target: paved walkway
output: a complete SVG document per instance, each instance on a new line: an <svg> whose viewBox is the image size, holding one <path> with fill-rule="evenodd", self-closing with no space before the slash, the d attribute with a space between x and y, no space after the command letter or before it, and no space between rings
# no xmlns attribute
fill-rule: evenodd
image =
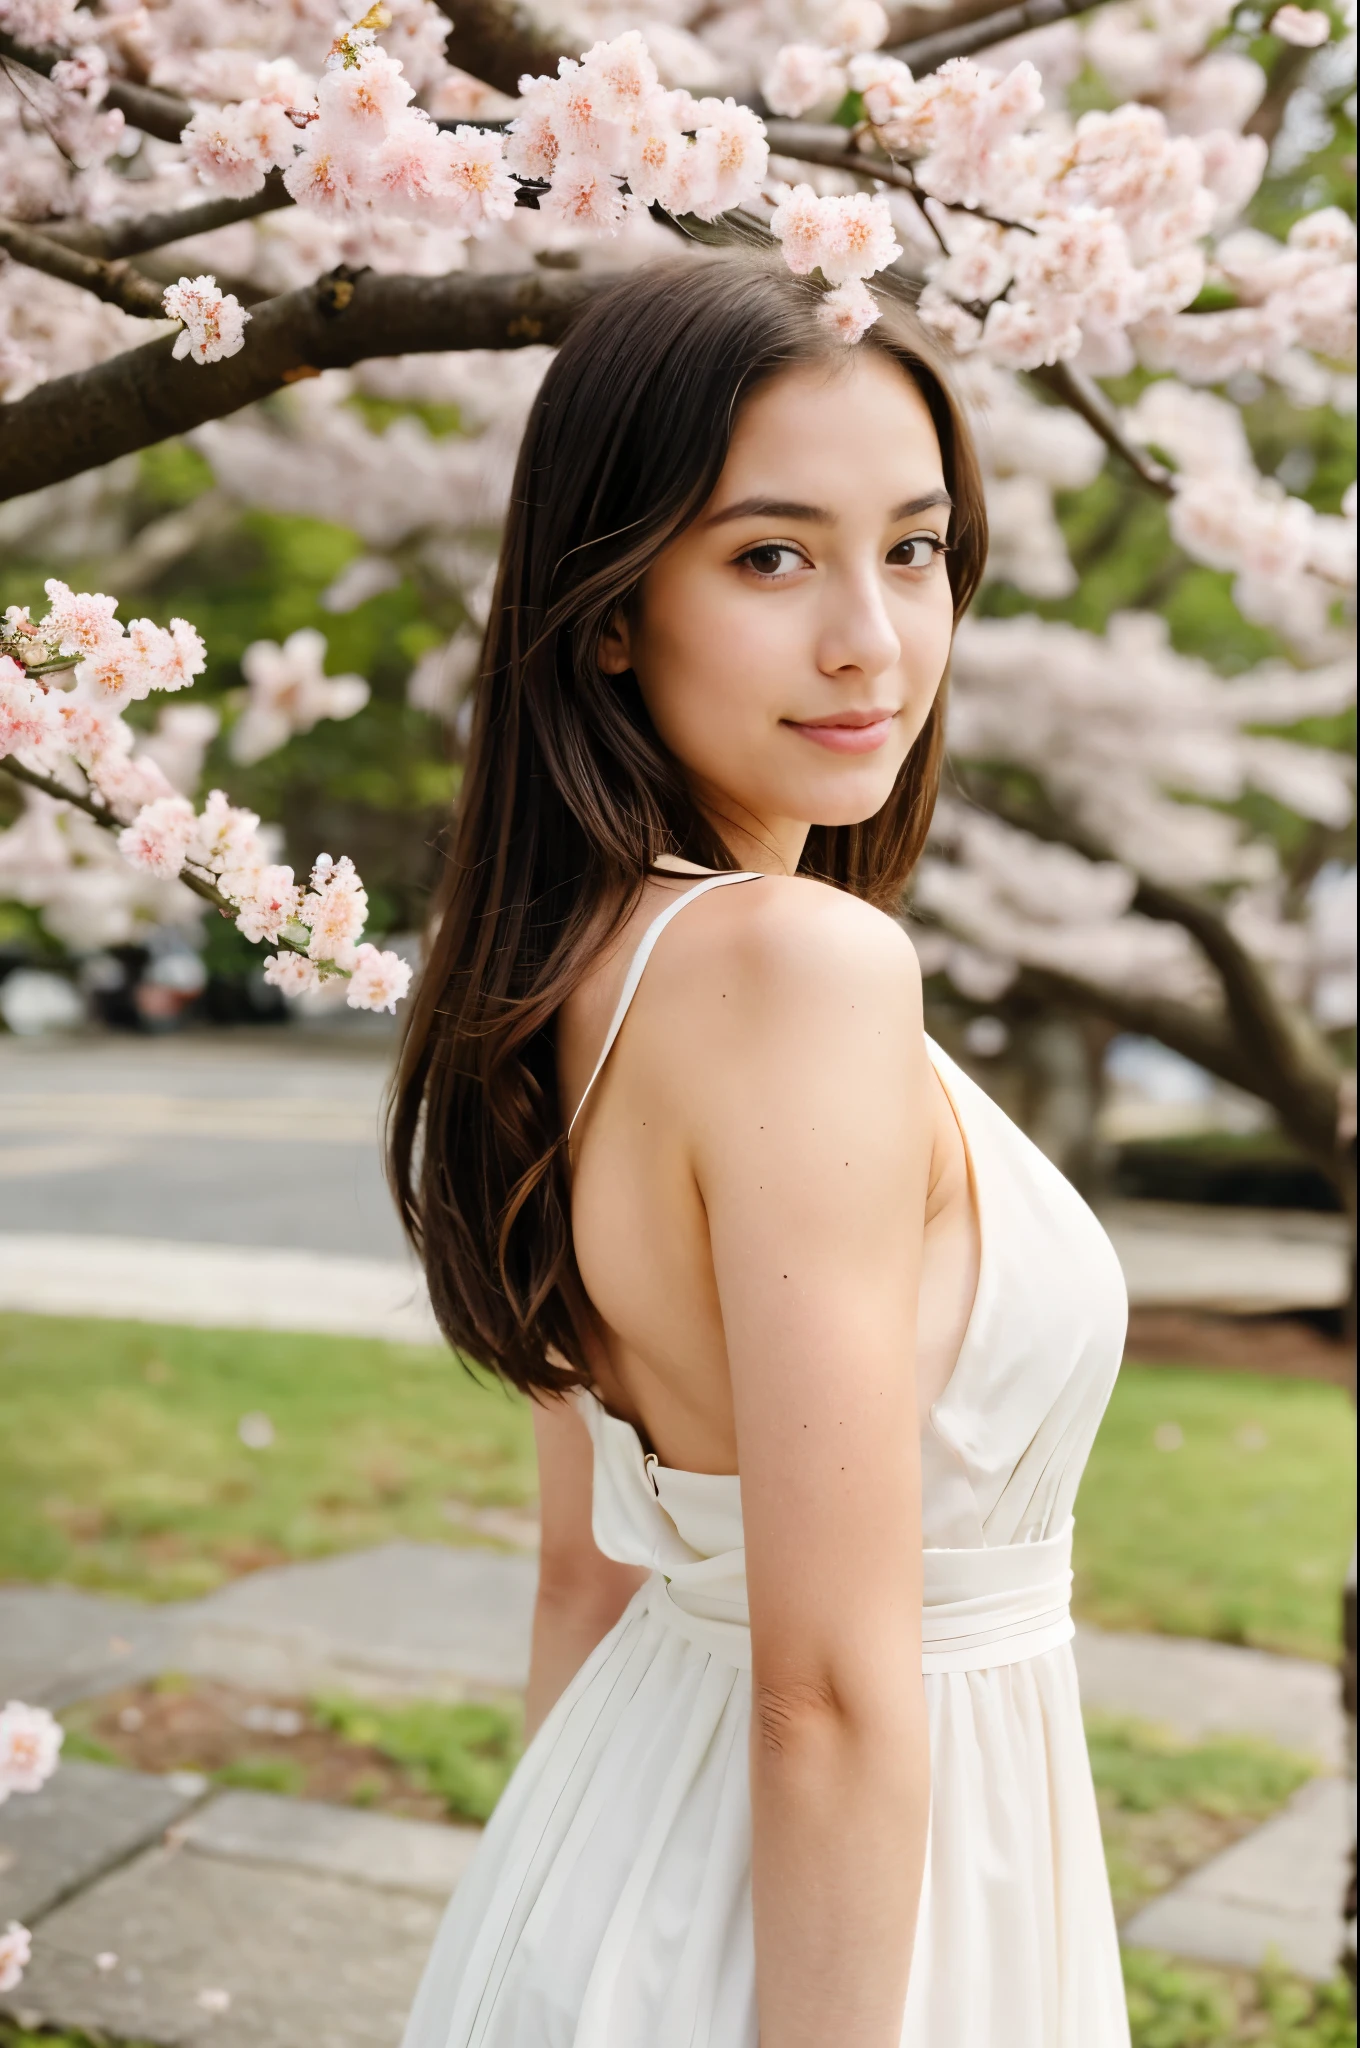
<svg viewBox="0 0 1360 2048"><path fill-rule="evenodd" d="M404 1258L328 1252L287 1245L243 1246L104 1234L80 1235L26 1229L0 1232L0 1310L60 1315L105 1316L212 1327L313 1331L422 1343L439 1342L420 1271ZM1257 1214L1251 1231L1223 1227L1219 1214L1130 1203L1104 1217L1124 1267L1135 1306L1187 1306L1267 1313L1293 1307L1333 1305L1344 1286L1344 1253L1327 1217L1311 1218L1309 1233L1273 1236Z"/></svg>
<svg viewBox="0 0 1360 2048"><path fill-rule="evenodd" d="M259 2048L391 2048L444 1900L464 1867L476 1833L254 1794L216 1793L189 1773L161 1779L74 1762L63 1767L41 1795L0 1808L0 1925L13 1916L35 1927L35 1962L0 2011L164 2043ZM0 1692L59 1707L165 1669L211 1676L286 1695L336 1687L372 1694L456 1698L516 1690L525 1678L535 1563L524 1551L399 1544L256 1573L203 1600L156 1608L61 1588L0 1587ZM1203 1959L1252 1965L1273 1948L1302 1973L1329 1976L1341 1938L1338 1911L1351 1802L1343 1779L1344 1736L1334 1673L1321 1666L1221 1645L1081 1630L1075 1647L1087 1706L1164 1722L1190 1738L1221 1730L1264 1736L1314 1757L1322 1772L1270 1823L1139 1913L1125 1938Z"/></svg>

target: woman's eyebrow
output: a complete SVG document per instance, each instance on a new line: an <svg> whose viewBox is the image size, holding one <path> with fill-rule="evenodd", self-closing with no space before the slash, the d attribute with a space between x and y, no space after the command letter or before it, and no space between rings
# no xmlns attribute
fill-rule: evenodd
<svg viewBox="0 0 1360 2048"><path fill-rule="evenodd" d="M747 517L778 518L825 524L834 523L834 515L825 509L795 502L751 496L711 515L706 524L716 525Z"/></svg>
<svg viewBox="0 0 1360 2048"><path fill-rule="evenodd" d="M948 491L940 487L918 497L904 502L893 509L890 519L893 524L931 508L940 507L952 509L953 501Z"/></svg>
<svg viewBox="0 0 1360 2048"><path fill-rule="evenodd" d="M745 518L774 518L821 524L835 524L835 515L827 509L797 502L761 497L748 497L710 515L705 524L714 526ZM894 523L934 507L952 508L952 498L942 486L896 506L889 515L890 522Z"/></svg>

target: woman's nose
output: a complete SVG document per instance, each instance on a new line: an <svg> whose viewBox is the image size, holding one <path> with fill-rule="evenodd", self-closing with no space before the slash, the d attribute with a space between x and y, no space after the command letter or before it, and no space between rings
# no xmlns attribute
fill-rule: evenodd
<svg viewBox="0 0 1360 2048"><path fill-rule="evenodd" d="M827 603L819 638L818 667L828 676L861 675L873 679L893 667L901 656L901 642L888 610L876 563L873 568L832 580L827 591Z"/></svg>

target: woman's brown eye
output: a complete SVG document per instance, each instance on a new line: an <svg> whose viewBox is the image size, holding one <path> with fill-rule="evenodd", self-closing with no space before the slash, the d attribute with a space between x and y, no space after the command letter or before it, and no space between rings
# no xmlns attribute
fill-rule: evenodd
<svg viewBox="0 0 1360 2048"><path fill-rule="evenodd" d="M892 552L892 558L897 566L905 566L909 568L926 568L940 555L945 552L944 543L931 536L918 536L898 544Z"/></svg>
<svg viewBox="0 0 1360 2048"><path fill-rule="evenodd" d="M797 565L801 558L793 548L777 544L764 544L748 550L740 559L757 574L771 579L790 567Z"/></svg>

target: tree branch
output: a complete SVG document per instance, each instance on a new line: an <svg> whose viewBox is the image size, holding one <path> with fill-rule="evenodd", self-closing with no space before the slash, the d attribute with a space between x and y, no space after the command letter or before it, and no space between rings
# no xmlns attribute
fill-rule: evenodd
<svg viewBox="0 0 1360 2048"><path fill-rule="evenodd" d="M579 57L582 45L577 41L561 42L546 32L527 7L514 0L436 0L452 24L444 48L450 64L510 97L518 97L518 79L525 74L555 74L560 56Z"/></svg>
<svg viewBox="0 0 1360 2048"><path fill-rule="evenodd" d="M1114 408L1095 382L1070 364L1064 362L1028 371L1028 375L1086 421L1113 452L1117 453L1144 485L1167 500L1175 495L1176 483L1173 473L1150 456L1127 436Z"/></svg>
<svg viewBox="0 0 1360 2048"><path fill-rule="evenodd" d="M478 348L498 349L557 342L586 300L610 283L608 274L530 272L492 278L466 273L436 277L351 274L342 269L256 307L243 349L211 366L172 359L173 335L162 337L83 371L50 380L11 404L0 406L0 501L21 495L238 410L302 376L374 357Z"/></svg>
<svg viewBox="0 0 1360 2048"><path fill-rule="evenodd" d="M931 73L953 58L964 56L1022 34L1086 12L1106 0L1019 0L1019 4L1008 4L990 9L987 13L902 44L886 52L906 63L918 77Z"/></svg>
<svg viewBox="0 0 1360 2048"><path fill-rule="evenodd" d="M279 170L269 172L262 191L245 198L212 198L191 206L168 209L139 216L125 214L103 224L77 219L43 222L41 232L49 240L93 257L111 260L139 254L293 205Z"/></svg>
<svg viewBox="0 0 1360 2048"><path fill-rule="evenodd" d="M832 124L817 124L766 117L765 128L771 150L776 154L799 161L840 169L906 190L918 197L919 191L914 175L910 169L881 154L869 155L858 149L846 128Z"/></svg>
<svg viewBox="0 0 1360 2048"><path fill-rule="evenodd" d="M1218 1027L1188 1006L1152 996L1132 996L1072 980L1087 991L1086 1005L1130 1029L1146 1030L1216 1074L1273 1105L1288 1130L1316 1159L1336 1165L1339 1072L1327 1045L1305 1014L1279 996L1264 967L1234 934L1221 910L1207 899L1135 872L1136 888L1129 910L1148 919L1177 924L1194 940L1218 978L1224 1001L1224 1021ZM986 793L968 789L969 799L1004 823L1048 843L1065 845L1093 862L1118 858L1045 805L1019 803L996 792ZM1139 1004L1148 1020L1156 1013L1162 1021L1136 1025L1128 1021ZM1202 1050L1188 1050L1197 1030Z"/></svg>
<svg viewBox="0 0 1360 2048"><path fill-rule="evenodd" d="M0 758L0 770L21 783L79 810L112 835L122 830L122 822L107 809L84 794L72 792L58 781L28 768L11 757ZM223 895L215 885L186 865L175 878L202 900L234 920L238 914L239 906ZM282 948L304 954L308 952L307 945L281 932L276 942ZM326 962L315 963L322 974L343 971Z"/></svg>
<svg viewBox="0 0 1360 2048"><path fill-rule="evenodd" d="M1052 969L1023 966L1018 977L1019 990L1045 1006L1060 1004L1106 1019L1122 1031L1155 1039L1229 1084L1252 1094L1258 1093L1254 1071L1242 1060L1222 1019L1169 998L1088 983Z"/></svg>
<svg viewBox="0 0 1360 2048"><path fill-rule="evenodd" d="M103 104L121 111L127 124L161 140L176 142L193 114L192 106L177 95L112 76L107 81ZM0 60L12 62L49 78L56 64L70 54L58 48L26 46L0 29Z"/></svg>
<svg viewBox="0 0 1360 2048"><path fill-rule="evenodd" d="M167 319L162 303L162 289L122 260L110 261L91 257L57 243L19 223L0 217L0 247L14 260L87 291L135 317L163 320Z"/></svg>

